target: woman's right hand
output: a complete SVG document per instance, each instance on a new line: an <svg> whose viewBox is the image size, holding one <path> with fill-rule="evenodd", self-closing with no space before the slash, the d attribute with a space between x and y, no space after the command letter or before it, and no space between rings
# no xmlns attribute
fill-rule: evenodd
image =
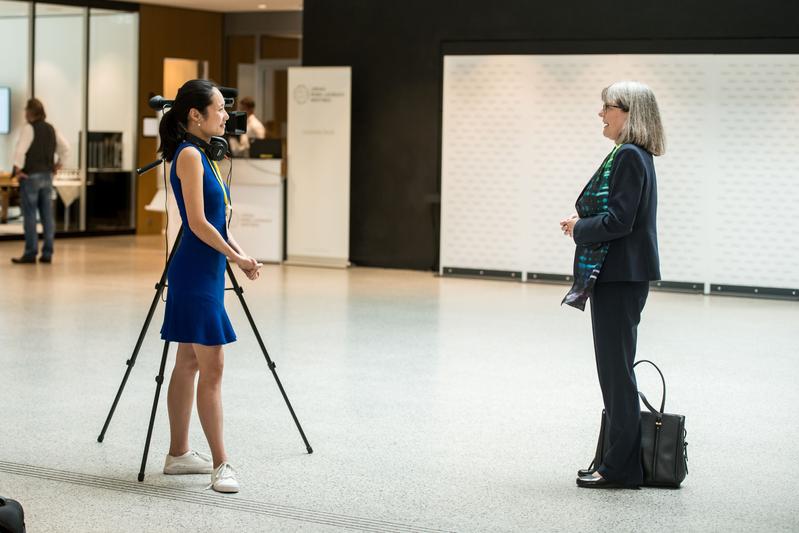
<svg viewBox="0 0 799 533"><path fill-rule="evenodd" d="M579 218L576 213L570 216L570 217L562 219L560 223L561 230L565 236L572 236L572 233L574 225Z"/></svg>
<svg viewBox="0 0 799 533"><path fill-rule="evenodd" d="M234 257L234 261L244 272L249 271L254 269L258 267L258 262L254 259L245 255L238 254Z"/></svg>

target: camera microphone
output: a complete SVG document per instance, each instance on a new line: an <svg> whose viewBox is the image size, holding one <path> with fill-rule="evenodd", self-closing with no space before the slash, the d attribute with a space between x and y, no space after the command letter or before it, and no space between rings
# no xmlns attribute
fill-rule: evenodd
<svg viewBox="0 0 799 533"><path fill-rule="evenodd" d="M149 107L157 111L159 111L166 107L171 107L174 101L165 99L162 95L156 95L149 99L148 103Z"/></svg>

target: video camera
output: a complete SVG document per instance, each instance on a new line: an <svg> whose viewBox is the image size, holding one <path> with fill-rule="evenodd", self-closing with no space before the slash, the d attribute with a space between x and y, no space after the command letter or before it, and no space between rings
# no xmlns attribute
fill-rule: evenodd
<svg viewBox="0 0 799 533"><path fill-rule="evenodd" d="M240 111L228 111L229 118L225 125L225 134L234 135L238 136L246 133L247 127L247 117L246 112ZM157 111L166 110L172 107L174 100L167 100L160 94L149 99L149 107ZM218 87L223 96L225 101L225 106L228 110L233 107L235 99L238 95L238 90L234 88L222 87Z"/></svg>
<svg viewBox="0 0 799 533"><path fill-rule="evenodd" d="M197 145L214 161L221 161L229 152L229 146L227 140L223 137L213 137L207 142L192 135L185 130L184 134L187 139L191 137L191 142ZM247 112L231 111L227 113L229 117L225 124L225 134L238 136L246 133L247 125ZM153 110L166 112L173 104L175 100L168 100L159 94L149 99L148 104ZM226 108L232 108L238 92L236 88L218 87L224 98ZM135 170L139 176L157 166L164 160L160 158L155 161Z"/></svg>

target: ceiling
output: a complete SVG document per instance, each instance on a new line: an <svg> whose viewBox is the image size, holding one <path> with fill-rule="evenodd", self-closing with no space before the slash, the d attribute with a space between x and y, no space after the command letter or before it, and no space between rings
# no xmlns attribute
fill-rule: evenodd
<svg viewBox="0 0 799 533"><path fill-rule="evenodd" d="M283 11L302 11L303 7L303 0L138 0L138 2L144 4L161 5L171 7L211 11L226 13L240 12ZM258 6L266 6L261 8Z"/></svg>

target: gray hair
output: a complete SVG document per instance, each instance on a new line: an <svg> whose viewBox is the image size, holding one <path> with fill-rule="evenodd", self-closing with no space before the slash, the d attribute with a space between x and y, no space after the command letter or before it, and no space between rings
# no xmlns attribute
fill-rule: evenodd
<svg viewBox="0 0 799 533"><path fill-rule="evenodd" d="M665 151L665 137L657 103L654 94L649 87L641 83L633 81L619 81L602 90L601 97L605 104L617 106L629 113L627 120L616 142L620 144L628 143L635 144L643 148L655 156L663 155Z"/></svg>

